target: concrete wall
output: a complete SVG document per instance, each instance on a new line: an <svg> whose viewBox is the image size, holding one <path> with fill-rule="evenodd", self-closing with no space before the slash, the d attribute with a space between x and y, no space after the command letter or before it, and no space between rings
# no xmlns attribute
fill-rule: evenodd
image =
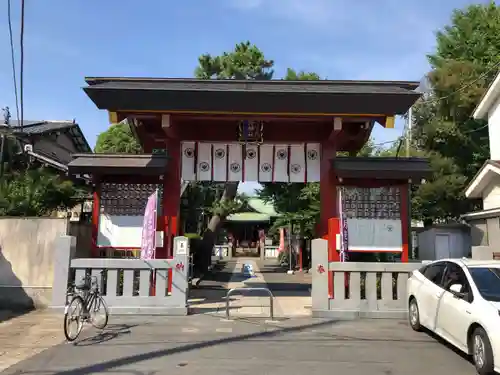
<svg viewBox="0 0 500 375"><path fill-rule="evenodd" d="M493 260L493 253L498 251L498 247L496 251L495 250L495 248L488 246L473 246L472 249L472 259L477 260Z"/></svg>
<svg viewBox="0 0 500 375"><path fill-rule="evenodd" d="M471 246L490 246L500 248L500 217L489 217L487 218L473 219L468 221L468 223L471 227Z"/></svg>
<svg viewBox="0 0 500 375"><path fill-rule="evenodd" d="M55 241L67 232L67 220L54 218L0 218L0 309L16 309L47 306L51 299L51 292L53 280L54 252Z"/></svg>
<svg viewBox="0 0 500 375"><path fill-rule="evenodd" d="M92 225L89 223L69 222L69 229L67 234L76 238L76 251L75 258L88 258L92 256L91 250L92 240Z"/></svg>
<svg viewBox="0 0 500 375"><path fill-rule="evenodd" d="M57 239L69 233L77 237L76 248L76 257L83 258L90 256L91 234L91 224L69 223L67 219L55 218L0 218L0 309L21 309L37 307L45 307L50 304L52 290L54 265L56 261L54 257L54 250Z"/></svg>
<svg viewBox="0 0 500 375"><path fill-rule="evenodd" d="M471 246L489 246L487 219L483 218L478 218L480 219L474 219L467 222L470 226L471 240Z"/></svg>

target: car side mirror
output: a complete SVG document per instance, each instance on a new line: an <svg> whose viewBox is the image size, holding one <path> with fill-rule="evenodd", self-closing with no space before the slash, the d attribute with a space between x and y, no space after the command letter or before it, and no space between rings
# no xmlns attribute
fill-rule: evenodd
<svg viewBox="0 0 500 375"><path fill-rule="evenodd" d="M452 284L449 288L449 290L450 292L455 294L457 293L461 293L462 287L462 285L460 284Z"/></svg>
<svg viewBox="0 0 500 375"><path fill-rule="evenodd" d="M461 292L463 287L461 284L453 284L449 287L449 291L457 298L461 298L463 299L467 298L467 293L465 293Z"/></svg>

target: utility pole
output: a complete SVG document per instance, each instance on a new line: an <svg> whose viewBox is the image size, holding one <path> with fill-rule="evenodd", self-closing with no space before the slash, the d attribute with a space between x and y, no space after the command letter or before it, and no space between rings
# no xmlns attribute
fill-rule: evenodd
<svg viewBox="0 0 500 375"><path fill-rule="evenodd" d="M410 107L407 114L407 122L405 142L406 144L406 157L410 157L411 146L412 130L412 107Z"/></svg>

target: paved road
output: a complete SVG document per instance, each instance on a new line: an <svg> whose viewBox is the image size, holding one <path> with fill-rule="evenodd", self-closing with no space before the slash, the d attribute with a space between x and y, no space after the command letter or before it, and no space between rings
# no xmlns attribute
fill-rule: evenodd
<svg viewBox="0 0 500 375"><path fill-rule="evenodd" d="M6 370L2 374L70 375L97 374L183 374L187 375L254 374L306 374L311 375L333 373L345 375L441 375L445 374L464 375L475 375L473 367L467 360L425 333L415 333L403 322L383 320L339 321L330 321L307 318L286 320L272 324L261 321L224 321L215 316L200 315L187 317L113 317L107 330L100 334L92 330L86 331L81 340L75 344L65 343L51 348Z"/></svg>

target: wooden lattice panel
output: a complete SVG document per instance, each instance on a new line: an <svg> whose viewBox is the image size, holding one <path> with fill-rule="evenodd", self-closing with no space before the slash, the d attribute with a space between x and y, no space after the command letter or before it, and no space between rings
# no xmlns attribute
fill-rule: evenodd
<svg viewBox="0 0 500 375"><path fill-rule="evenodd" d="M347 218L366 219L401 219L401 193L399 187L388 187L372 188L350 187L346 186L340 188L342 193L342 209Z"/></svg>
<svg viewBox="0 0 500 375"><path fill-rule="evenodd" d="M144 215L144 213L148 198L152 194L158 189L159 199L158 201L161 202L162 190L162 185L156 184L131 184L109 183L104 183L101 187L101 212L109 215L130 216L137 216ZM159 210L162 205L159 205Z"/></svg>

